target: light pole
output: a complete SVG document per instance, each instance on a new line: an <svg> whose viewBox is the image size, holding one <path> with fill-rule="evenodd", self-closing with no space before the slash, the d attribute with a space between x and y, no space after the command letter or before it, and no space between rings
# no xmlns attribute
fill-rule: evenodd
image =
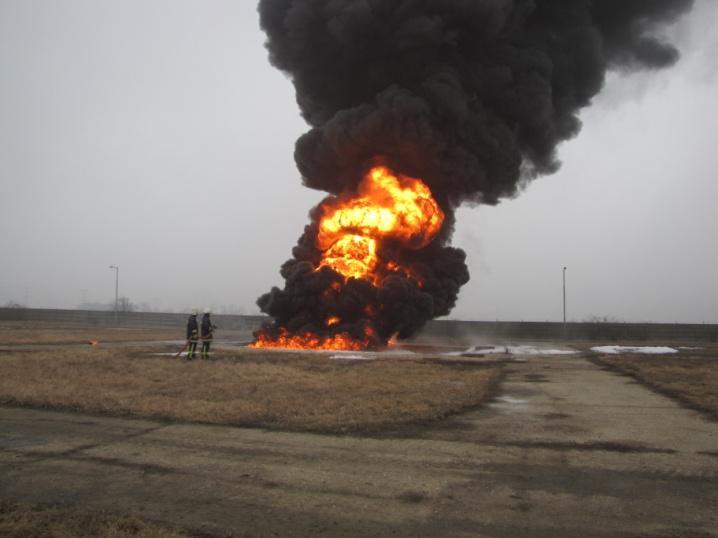
<svg viewBox="0 0 718 538"><path fill-rule="evenodd" d="M118 316L118 295L119 271L119 267L114 265L109 266L110 269L114 269L116 274L115 291L115 304L114 308L115 316L115 321L117 324Z"/></svg>
<svg viewBox="0 0 718 538"><path fill-rule="evenodd" d="M566 273L567 267L564 266L563 269L563 324L564 330L565 332L566 324Z"/></svg>

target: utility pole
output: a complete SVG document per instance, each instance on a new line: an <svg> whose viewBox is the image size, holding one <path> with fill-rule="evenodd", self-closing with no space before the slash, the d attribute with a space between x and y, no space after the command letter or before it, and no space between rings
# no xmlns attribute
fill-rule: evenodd
<svg viewBox="0 0 718 538"><path fill-rule="evenodd" d="M563 325L564 331L565 333L566 325L566 273L567 267L564 266L563 269Z"/></svg>
<svg viewBox="0 0 718 538"><path fill-rule="evenodd" d="M115 299L114 312L115 324L118 320L118 300L119 278L119 266L112 265L108 268L114 269L116 274L115 289Z"/></svg>

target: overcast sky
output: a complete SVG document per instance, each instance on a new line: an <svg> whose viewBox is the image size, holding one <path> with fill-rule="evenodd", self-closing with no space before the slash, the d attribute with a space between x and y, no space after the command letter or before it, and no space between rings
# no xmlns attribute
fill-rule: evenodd
<svg viewBox="0 0 718 538"><path fill-rule="evenodd" d="M293 159L294 140L307 128L298 113L291 82L268 64L254 2L241 0L0 0L0 306L13 301L34 307L73 308L83 302L108 302L114 300L114 265L120 266L120 294L160 310L185 310L192 307L233 308L256 314L256 297L282 281L278 272L307 221L307 212L323 195L302 187ZM466 250L472 277L451 317L488 320L559 320L562 315L561 291L562 267L567 266L568 318L575 321L598 317L631 321L718 323L718 57L718 1L698 0L693 13L668 31L684 55L680 63L668 71L610 76L604 91L582 115L583 132L560 148L562 171L535 181L518 197L495 207L467 207L459 211L454 244Z"/></svg>

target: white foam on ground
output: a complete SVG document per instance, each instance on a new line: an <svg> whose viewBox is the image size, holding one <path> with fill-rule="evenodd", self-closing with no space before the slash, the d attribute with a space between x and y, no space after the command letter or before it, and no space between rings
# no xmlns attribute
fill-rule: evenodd
<svg viewBox="0 0 718 538"><path fill-rule="evenodd" d="M509 353L516 355L572 355L578 352L573 350L551 349L545 349L528 346L509 346Z"/></svg>
<svg viewBox="0 0 718 538"><path fill-rule="evenodd" d="M474 346L464 351L447 353L448 355L457 356L461 356L467 354L508 354L520 356L533 355L572 355L578 352L573 350L553 349L546 349L523 345L524 346L500 346L488 347Z"/></svg>
<svg viewBox="0 0 718 538"><path fill-rule="evenodd" d="M496 401L510 405L523 405L527 404L527 400L520 399L511 397L512 396L503 396L496 398Z"/></svg>
<svg viewBox="0 0 718 538"><path fill-rule="evenodd" d="M530 411L531 406L529 404L527 400L516 398L509 396L502 396L495 399L493 402L489 403L489 406L504 413L513 414L522 414Z"/></svg>
<svg viewBox="0 0 718 538"><path fill-rule="evenodd" d="M592 347L591 350L598 353L611 354L629 353L652 354L671 354L676 353L679 351L671 347L655 346L624 346L615 345L611 346L600 346Z"/></svg>
<svg viewBox="0 0 718 538"><path fill-rule="evenodd" d="M340 353L340 354L331 355L329 359L340 360L374 360L377 358L375 355L365 354Z"/></svg>

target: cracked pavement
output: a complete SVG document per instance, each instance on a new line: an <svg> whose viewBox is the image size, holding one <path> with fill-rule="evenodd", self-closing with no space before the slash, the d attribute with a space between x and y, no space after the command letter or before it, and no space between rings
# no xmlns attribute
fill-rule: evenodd
<svg viewBox="0 0 718 538"><path fill-rule="evenodd" d="M497 397L485 407L429 426L400 428L373 436L337 436L116 418L31 409L0 408L0 497L27 502L62 504L144 517L207 535L268 536L303 535L352 536L584 536L595 537L676 536L718 536L718 424L618 374L601 369L582 357L530 357L527 361L505 363L506 377Z"/></svg>

